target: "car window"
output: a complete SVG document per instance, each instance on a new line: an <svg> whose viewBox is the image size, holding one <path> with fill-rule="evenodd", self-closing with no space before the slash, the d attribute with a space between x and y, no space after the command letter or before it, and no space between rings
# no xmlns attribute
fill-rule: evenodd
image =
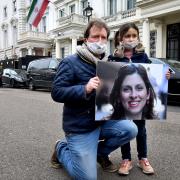
<svg viewBox="0 0 180 180"><path fill-rule="evenodd" d="M14 69L14 70L18 75L22 75L26 74L26 71L21 69Z"/></svg>
<svg viewBox="0 0 180 180"><path fill-rule="evenodd" d="M58 67L59 63L60 62L55 59L53 59L50 61L49 68L52 69L56 69Z"/></svg>
<svg viewBox="0 0 180 180"><path fill-rule="evenodd" d="M37 61L33 61L31 62L30 62L28 66L27 71L34 69L36 67Z"/></svg>
<svg viewBox="0 0 180 180"><path fill-rule="evenodd" d="M39 60L33 61L29 64L28 69L28 71L34 69L47 69L49 65L50 61L50 59L41 59Z"/></svg>
<svg viewBox="0 0 180 180"><path fill-rule="evenodd" d="M36 68L39 69L47 69L49 65L50 60L46 59L42 59L44 60L40 60L37 64Z"/></svg>
<svg viewBox="0 0 180 180"><path fill-rule="evenodd" d="M165 63L164 59L159 60L161 59L151 58L149 59L152 64L164 64Z"/></svg>
<svg viewBox="0 0 180 180"><path fill-rule="evenodd" d="M17 75L17 72L13 70L10 70L10 74L15 75Z"/></svg>
<svg viewBox="0 0 180 180"><path fill-rule="evenodd" d="M174 68L180 70L180 62L176 60L167 60L167 63Z"/></svg>
<svg viewBox="0 0 180 180"><path fill-rule="evenodd" d="M6 73L10 74L9 69L4 69L3 71L3 75L8 74Z"/></svg>
<svg viewBox="0 0 180 180"><path fill-rule="evenodd" d="M162 64L167 65L171 73L175 73L174 69L177 69L173 67L167 60L168 59L160 58L162 59L151 58L149 59L151 63L156 64Z"/></svg>

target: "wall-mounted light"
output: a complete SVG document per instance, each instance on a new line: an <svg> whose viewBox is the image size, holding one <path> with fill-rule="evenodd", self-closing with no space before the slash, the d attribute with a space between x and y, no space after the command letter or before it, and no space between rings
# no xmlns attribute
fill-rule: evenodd
<svg viewBox="0 0 180 180"><path fill-rule="evenodd" d="M88 18L88 22L89 22L90 18L92 15L93 8L89 5L89 1L88 3L88 6L83 10L83 14Z"/></svg>
<svg viewBox="0 0 180 180"><path fill-rule="evenodd" d="M62 32L58 32L58 36L63 36L65 34Z"/></svg>

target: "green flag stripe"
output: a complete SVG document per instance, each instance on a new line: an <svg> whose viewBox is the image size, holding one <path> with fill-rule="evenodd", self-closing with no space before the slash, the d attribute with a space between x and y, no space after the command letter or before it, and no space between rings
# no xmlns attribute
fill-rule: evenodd
<svg viewBox="0 0 180 180"><path fill-rule="evenodd" d="M27 20L28 21L32 13L32 11L33 11L36 4L38 0L33 0L33 1L30 8L28 15Z"/></svg>

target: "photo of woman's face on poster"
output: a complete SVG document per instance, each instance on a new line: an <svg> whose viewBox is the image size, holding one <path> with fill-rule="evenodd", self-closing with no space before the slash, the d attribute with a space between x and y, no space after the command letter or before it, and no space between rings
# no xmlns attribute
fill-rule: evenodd
<svg viewBox="0 0 180 180"><path fill-rule="evenodd" d="M97 121L102 120L117 119L146 120L156 120L166 119L166 107L167 105L162 98L162 94L167 99L167 91L168 83L165 77L166 69L162 64L140 64L134 63L126 64L128 63L106 62L99 62L97 68L97 75L100 79L101 83L100 87L96 90L96 111L95 118Z"/></svg>

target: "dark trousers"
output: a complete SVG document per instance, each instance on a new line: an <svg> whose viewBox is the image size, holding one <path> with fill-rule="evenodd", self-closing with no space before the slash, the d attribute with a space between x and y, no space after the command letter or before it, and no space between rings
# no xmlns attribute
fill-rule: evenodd
<svg viewBox="0 0 180 180"><path fill-rule="evenodd" d="M134 120L134 122L137 126L138 130L138 135L136 137L137 148L138 156L139 159L144 158L148 157L147 156L147 137L145 125L145 120ZM131 160L131 151L130 142L126 144L125 144L122 146L121 147L122 159L127 159Z"/></svg>

